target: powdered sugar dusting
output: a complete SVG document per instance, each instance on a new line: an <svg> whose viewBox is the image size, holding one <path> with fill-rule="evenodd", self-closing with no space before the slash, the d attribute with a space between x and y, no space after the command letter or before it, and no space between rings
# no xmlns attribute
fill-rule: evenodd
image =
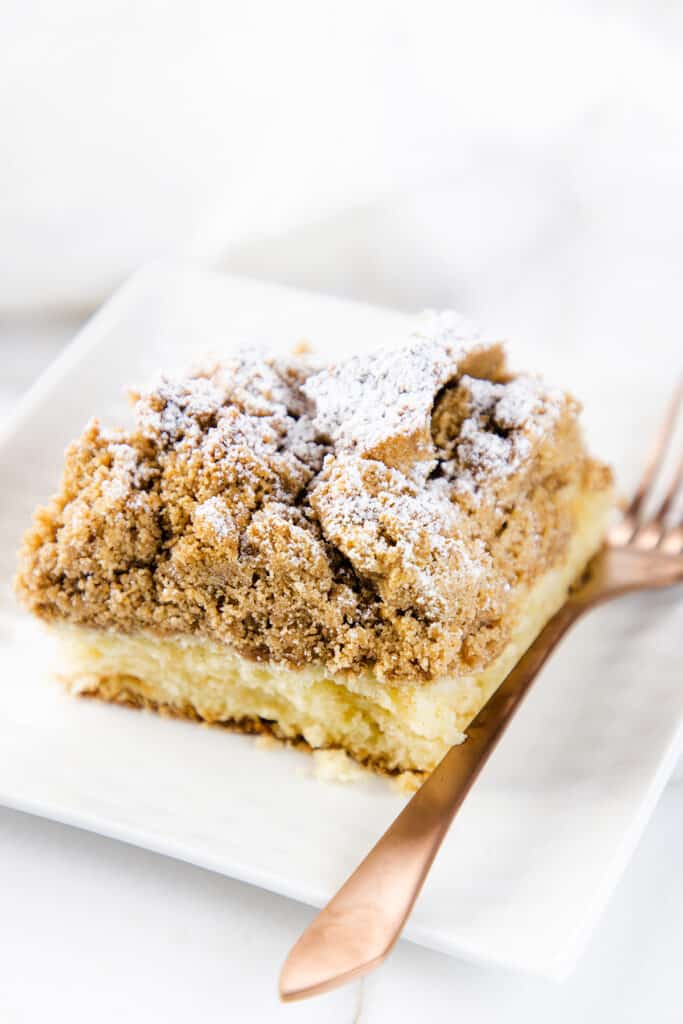
<svg viewBox="0 0 683 1024"><path fill-rule="evenodd" d="M105 498L111 502L117 502L127 498L131 492L140 482L137 477L138 463L137 453L133 447L126 443L114 440L110 442L111 465L107 480L103 483L102 492Z"/></svg>
<svg viewBox="0 0 683 1024"><path fill-rule="evenodd" d="M503 386L502 393L498 395L495 408L495 420L499 427L509 430L523 427L541 407L547 407L547 411L553 414L557 411L559 395L554 395L543 389L539 382L530 377L520 376Z"/></svg>
<svg viewBox="0 0 683 1024"><path fill-rule="evenodd" d="M450 489L444 480L431 481L424 487L417 486L395 469L352 455L331 463L312 493L311 500L326 535L351 560L358 571L375 581L383 598L393 606L433 618L444 617L457 591L463 598L484 582L488 558L484 545L467 543L461 533L461 511L451 500Z"/></svg>
<svg viewBox="0 0 683 1024"><path fill-rule="evenodd" d="M203 424L216 414L222 403L222 396L211 380L204 376L194 376L175 380L162 376L150 400L139 402L137 408L139 428L144 435L154 438L163 436L173 443L189 433L200 433Z"/></svg>
<svg viewBox="0 0 683 1024"><path fill-rule="evenodd" d="M564 399L562 393L545 388L539 380L521 376L504 383L499 383L462 376L460 387L469 399L469 415L462 421L454 452L454 458L444 460L444 474L452 480L458 493L466 493L478 501L481 494L493 481L505 479L518 470L531 453L533 439L552 429L560 413Z"/></svg>
<svg viewBox="0 0 683 1024"><path fill-rule="evenodd" d="M195 522L199 521L212 530L219 539L226 539L234 533L234 523L227 512L224 501L219 496L213 496L195 507L194 516Z"/></svg>
<svg viewBox="0 0 683 1024"><path fill-rule="evenodd" d="M462 596L484 586L491 563L484 544L468 535L460 496L474 503L497 481L510 476L531 453L533 433L548 428L560 405L533 379L487 380L462 372L472 354L488 352L473 325L449 312L423 316L402 346L380 348L316 372L305 361L269 358L262 352L241 352L227 362L210 364L178 378L165 377L135 406L140 435L192 465L197 458L231 489L230 506L220 492L195 503L192 519L198 534L239 550L240 534L235 522L251 522L248 544L263 543L271 517L286 522L301 546L292 546L291 561L310 556L310 536L291 515L316 516L325 540L344 554L361 577L372 581L387 604L433 618L446 615L454 591ZM466 414L443 450L436 447L431 427L435 398L445 390L466 402ZM114 457L110 491L123 496L133 477L135 451L120 443Z"/></svg>
<svg viewBox="0 0 683 1024"><path fill-rule="evenodd" d="M291 500L291 491L303 486L320 467L326 450L306 412L309 403L300 387L311 370L305 361L270 357L261 350L243 350L224 362L207 363L177 378L162 377L156 387L136 402L136 417L140 434L164 450L176 452L181 458L194 459L198 452L205 464L224 464L226 481L239 481L245 502L256 503L264 489L281 501ZM215 526L217 536L221 536L216 507L209 506L199 515L205 527Z"/></svg>
<svg viewBox="0 0 683 1024"><path fill-rule="evenodd" d="M440 335L414 336L401 348L382 348L365 355L358 356L309 378L303 389L315 407L314 426L320 434L329 438L338 450L354 451L361 455L373 452L387 442L403 439L414 444L419 458L420 448L429 449L429 420L435 393L456 375L459 360L465 349L459 339L452 340L448 331L442 331Z"/></svg>

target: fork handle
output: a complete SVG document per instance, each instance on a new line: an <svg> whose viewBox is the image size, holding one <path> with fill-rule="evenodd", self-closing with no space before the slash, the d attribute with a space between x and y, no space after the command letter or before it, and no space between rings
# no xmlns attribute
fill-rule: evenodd
<svg viewBox="0 0 683 1024"><path fill-rule="evenodd" d="M286 1001L303 998L324 992L370 972L384 960L397 940L419 894L430 867L454 817L547 658L583 610L581 602L570 599L556 613L470 725L465 743L452 747L381 838L324 909L320 911L290 952L280 975L280 997Z"/></svg>

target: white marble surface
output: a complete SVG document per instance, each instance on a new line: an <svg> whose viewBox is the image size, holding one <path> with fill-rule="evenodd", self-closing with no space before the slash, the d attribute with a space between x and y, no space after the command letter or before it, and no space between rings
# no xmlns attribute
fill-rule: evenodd
<svg viewBox="0 0 683 1024"><path fill-rule="evenodd" d="M576 973L561 986L517 975L470 966L402 942L388 963L370 979L316 1001L282 1008L275 998L276 967L313 912L308 908L249 886L129 846L0 808L0 870L3 880L0 897L0 1021L119 1021L123 1015L139 1021L264 1021L397 1022L417 1019L448 1020L461 1015L473 1023L542 1024L551 1017L560 1024L578 1019L634 1024L648 1018L664 1024L679 1022L680 950L683 946L683 877L679 871L683 843L683 785L670 785L622 882ZM12 369L12 383L5 377L0 418L8 412L16 396L77 326L66 322L52 327L9 322L0 327L0 350Z"/></svg>
<svg viewBox="0 0 683 1024"><path fill-rule="evenodd" d="M82 304L100 295L137 265L181 245L202 259L223 252L263 271L253 245L301 224L312 225L380 197L408 192L397 214L385 208L354 232L343 231L317 249L314 263L288 244L282 253L290 274L323 276L334 265L331 291L357 286L400 303L442 301L445 292L460 305L529 287L541 280L560 283L569 298L590 274L604 307L643 296L651 325L661 325L662 296L680 280L683 211L680 203L683 10L668 0L527 0L398 4L390 0L349 0L333 13L317 0L278 5L266 0L205 0L201 3L67 0L47 5L30 0L3 0L0 42L0 311ZM601 256L599 276L582 254L587 239Z"/></svg>

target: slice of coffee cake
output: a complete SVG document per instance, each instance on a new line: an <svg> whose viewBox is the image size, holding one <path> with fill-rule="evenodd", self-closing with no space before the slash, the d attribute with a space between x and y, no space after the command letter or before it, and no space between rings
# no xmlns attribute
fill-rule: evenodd
<svg viewBox="0 0 683 1024"><path fill-rule="evenodd" d="M21 600L59 635L64 657L62 672L68 690L306 742L312 748L341 748L358 760L391 771L431 769L465 728L556 609L601 543L612 501L609 471L585 453L573 398L532 378L509 374L501 346L483 342L452 313L423 318L404 341L320 370L301 358L269 358L244 352L177 378L164 378L149 392L135 398L135 427L125 431L104 430L95 420L68 450L61 491L37 514L23 546L17 589Z"/></svg>

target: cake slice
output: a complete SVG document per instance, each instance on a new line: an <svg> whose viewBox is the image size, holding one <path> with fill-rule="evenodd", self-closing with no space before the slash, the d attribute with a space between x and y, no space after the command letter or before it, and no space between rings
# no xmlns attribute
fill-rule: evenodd
<svg viewBox="0 0 683 1024"><path fill-rule="evenodd" d="M455 315L423 317L400 343L320 369L305 357L270 357L247 351L176 377L164 377L147 393L134 396L135 426L111 431L93 420L68 451L60 492L39 511L23 545L17 582L18 597L58 636L62 652L61 677L69 691L306 743L310 748L342 750L355 759L389 772L431 770L451 745L463 741L466 727L559 606L601 543L612 501L610 472L587 454L580 434L576 400L534 378L509 373L501 346L483 341Z"/></svg>

